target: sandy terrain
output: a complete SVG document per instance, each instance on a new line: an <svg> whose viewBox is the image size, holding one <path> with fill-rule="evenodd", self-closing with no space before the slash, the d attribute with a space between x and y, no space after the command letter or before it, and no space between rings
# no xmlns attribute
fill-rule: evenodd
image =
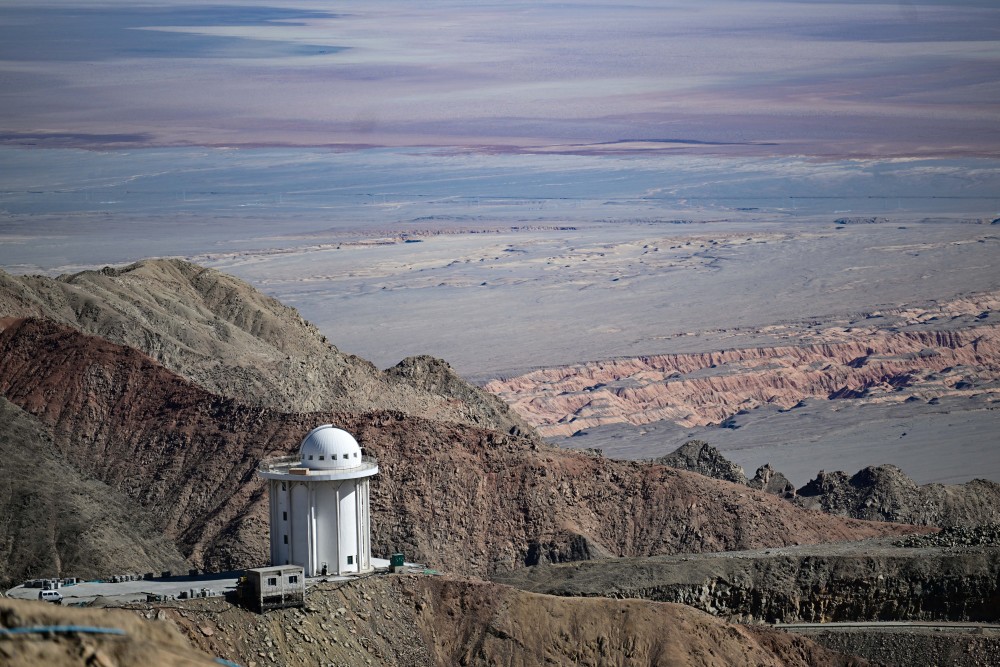
<svg viewBox="0 0 1000 667"><path fill-rule="evenodd" d="M945 223L853 225L840 229L828 222L723 222L698 224L612 223L573 228L416 236L422 243L340 246L323 244L321 238L281 254L248 252L195 259L243 278L303 312L343 348L385 367L412 353L429 353L446 359L465 376L486 379L530 368L625 356L712 350L766 343L816 340L816 329L856 325L857 314L956 298L959 294L1000 289L996 260L1000 232L991 225Z"/></svg>
<svg viewBox="0 0 1000 667"><path fill-rule="evenodd" d="M962 481L976 475L997 475L989 449L996 420L989 402L957 402L948 423L963 423L963 435L922 412L885 431L889 399L995 395L996 353L975 349L976 328L995 328L1000 277L996 207L1000 171L993 160L838 160L546 155L475 155L429 151L371 151L150 149L139 154L2 148L0 156L19 165L0 174L0 265L12 273L61 273L154 256L180 256L234 274L298 310L342 350L387 367L410 355L428 354L448 360L459 374L484 384L541 369L558 377L665 355L699 355L726 350L772 350L681 367L683 399L664 398L662 377L615 373L615 380L496 389L554 437L587 431L619 427L608 453L631 458L659 454L679 438L633 437L634 427L704 429L743 410L784 409L845 390L829 418L793 422L782 413L749 427L701 436L727 451L760 447L759 457L735 458L751 472L762 463L797 465L792 443L859 443L860 459L823 461L825 469L895 462L920 481ZM905 432L949 441L932 463L899 461L900 449L889 447ZM650 395L620 409L580 403L580 393L602 381L616 397ZM929 334L961 338L966 351L911 336ZM867 392L865 412L852 412L853 393ZM816 471L785 469L798 484ZM866 355L870 341L886 348Z"/></svg>

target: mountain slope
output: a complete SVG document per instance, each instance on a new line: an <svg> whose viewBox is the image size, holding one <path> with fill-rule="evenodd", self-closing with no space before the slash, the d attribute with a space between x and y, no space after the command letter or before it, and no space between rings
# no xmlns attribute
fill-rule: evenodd
<svg viewBox="0 0 1000 667"><path fill-rule="evenodd" d="M145 260L126 267L83 272L54 279L40 276L12 276L0 271L0 317L49 319L105 339L140 350L168 368L219 395L249 404L296 412L323 410L361 411L386 408L450 422L470 423L505 432L512 429L531 432L524 422L497 399L460 381L450 381L440 394L423 375L427 369L401 363L404 369L387 375L363 359L340 352L294 310L233 277L180 260Z"/></svg>
<svg viewBox="0 0 1000 667"><path fill-rule="evenodd" d="M35 577L67 576L94 577L132 572L142 573L163 568L183 569L187 564L173 543L154 531L150 521L123 497L101 482L82 474L59 455L46 428L36 419L0 397L0 556L0 586Z"/></svg>
<svg viewBox="0 0 1000 667"><path fill-rule="evenodd" d="M90 667L120 666L125 667L217 667L219 663L209 655L192 648L175 626L165 623L151 622L138 618L135 614L117 610L68 608L47 603L7 599L0 599L0 627L9 629L54 626L109 628L121 632L117 634L81 632L13 634L3 637L0 652L4 667L77 667L83 665Z"/></svg>
<svg viewBox="0 0 1000 667"><path fill-rule="evenodd" d="M216 664L207 656L221 656L231 664L330 665L359 664L414 667L469 665L673 665L791 667L863 667L868 662L828 650L805 638L777 631L731 624L685 606L641 600L561 599L474 580L404 575L364 578L346 582L318 584L310 588L306 609L282 609L259 615L218 599L183 601L151 608L133 607L131 612L109 609L72 609L36 602L0 599L0 626L11 628L42 625L83 625L122 629L126 635L44 634L15 636L3 640L4 665L115 665L131 667Z"/></svg>
<svg viewBox="0 0 1000 667"><path fill-rule="evenodd" d="M373 486L373 550L385 554L403 547L407 554L456 572L486 574L534 562L567 560L596 555L645 555L811 543L901 533L913 529L895 525L866 523L802 510L768 494L659 465L615 461L542 445L530 439L464 425L444 423L389 411L354 413L284 413L215 396L131 349L42 320L16 320L0 332L0 395L41 420L52 431L53 443L67 461L136 502L195 565L222 568L261 564L266 560L266 497L254 470L263 456L296 452L300 440L315 424L335 423L354 433L368 452L379 457L381 471Z"/></svg>

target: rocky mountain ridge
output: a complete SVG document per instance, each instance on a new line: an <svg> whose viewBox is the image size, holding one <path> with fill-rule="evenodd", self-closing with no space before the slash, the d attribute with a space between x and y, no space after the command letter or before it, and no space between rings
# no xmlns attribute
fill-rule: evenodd
<svg viewBox="0 0 1000 667"><path fill-rule="evenodd" d="M696 440L686 443L670 454L659 458L656 462L726 481L731 481L783 497L798 506L835 515L867 520L942 527L970 527L996 525L1000 520L1000 484L979 478L963 484L946 485L934 483L919 485L894 465L869 466L852 476L842 471L829 472L820 471L814 479L796 491L784 476L768 464L759 468L754 478L748 480L742 468L732 463L708 443Z"/></svg>
<svg viewBox="0 0 1000 667"><path fill-rule="evenodd" d="M498 399L459 380L440 360L406 360L388 374L363 359L342 353L296 311L231 276L174 258L141 261L122 268L111 267L52 278L40 276L13 276L0 270L0 318L43 318L140 350L166 367L214 393L252 405L296 412L324 410L359 411L375 409L397 410L443 421L473 424L495 430L531 433L530 429Z"/></svg>
<svg viewBox="0 0 1000 667"><path fill-rule="evenodd" d="M1000 522L1000 484L985 479L975 479L963 484L945 485L937 483L918 485L893 464L868 467L851 476L839 471L828 473L822 471L812 480L796 492L793 503L808 509L818 509L831 514L871 520L944 527L989 525Z"/></svg>
<svg viewBox="0 0 1000 667"><path fill-rule="evenodd" d="M195 566L220 570L266 562L266 497L255 470L262 457L296 452L300 439L317 423L337 423L355 434L367 451L379 458L381 473L373 482L373 550L383 554L398 550L456 573L486 574L536 562L568 560L581 554L642 555L784 545L905 533L913 528L854 521L801 510L771 495L659 465L617 461L542 445L530 438L384 411L357 413L284 413L215 396L166 369L137 351L43 320L8 321L0 336L0 394L50 428L52 441L65 460L139 505Z"/></svg>

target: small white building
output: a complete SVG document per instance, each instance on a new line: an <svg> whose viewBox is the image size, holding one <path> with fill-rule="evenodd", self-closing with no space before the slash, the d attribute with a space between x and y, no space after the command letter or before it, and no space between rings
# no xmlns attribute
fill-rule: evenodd
<svg viewBox="0 0 1000 667"><path fill-rule="evenodd" d="M270 508L270 556L272 565L301 565L306 576L338 575L371 571L369 479L378 473L377 461L372 457L364 456L356 440L347 432L327 424L313 429L302 442L298 456L269 459L261 463L257 473L268 480Z"/></svg>

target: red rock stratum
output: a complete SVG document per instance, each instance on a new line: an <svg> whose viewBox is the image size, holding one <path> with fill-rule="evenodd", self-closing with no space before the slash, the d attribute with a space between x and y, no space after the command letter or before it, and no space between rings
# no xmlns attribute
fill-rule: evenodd
<svg viewBox="0 0 1000 667"><path fill-rule="evenodd" d="M974 391L1000 393L995 384L1000 378L1000 326L986 325L953 330L929 331L838 331L841 340L814 344L748 348L701 353L661 355L590 362L563 367L539 369L510 379L490 381L485 388L503 398L544 436L568 436L589 428L616 423L646 424L667 419L686 427L720 423L740 411L771 404L787 409L806 398L858 398L868 401L901 401L915 395L925 399Z"/></svg>

